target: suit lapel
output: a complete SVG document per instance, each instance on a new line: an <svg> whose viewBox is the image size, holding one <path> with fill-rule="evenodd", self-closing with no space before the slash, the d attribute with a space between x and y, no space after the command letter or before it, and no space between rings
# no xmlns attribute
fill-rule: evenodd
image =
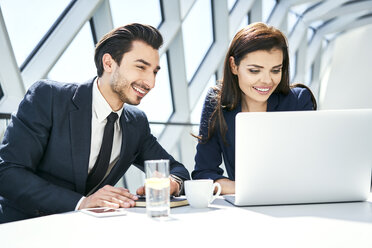
<svg viewBox="0 0 372 248"><path fill-rule="evenodd" d="M91 136L92 105L92 88L93 84L91 80L89 83L79 85L76 90L75 94L72 100L76 106L76 110L70 112L70 128L71 150L74 172L76 188L76 191L84 195L88 172L89 158L90 154Z"/></svg>

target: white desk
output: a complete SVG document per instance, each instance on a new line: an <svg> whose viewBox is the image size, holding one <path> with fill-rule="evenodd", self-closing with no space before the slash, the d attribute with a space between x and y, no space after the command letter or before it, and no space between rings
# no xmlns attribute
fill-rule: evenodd
<svg viewBox="0 0 372 248"><path fill-rule="evenodd" d="M234 247L346 247L372 247L372 194L368 202L276 206L236 208L222 199L218 199L207 209L194 209L189 206L171 209L171 216L168 220L162 221L151 219L146 216L144 208L137 208L129 209L126 216L98 218L79 212L71 212L0 225L0 248L20 247L24 248L39 247L127 247L137 243L138 247L223 247L227 248Z"/></svg>

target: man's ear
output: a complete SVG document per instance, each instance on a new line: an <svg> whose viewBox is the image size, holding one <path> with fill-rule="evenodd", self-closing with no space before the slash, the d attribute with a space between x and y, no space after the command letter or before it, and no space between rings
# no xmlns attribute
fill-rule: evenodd
<svg viewBox="0 0 372 248"><path fill-rule="evenodd" d="M116 63L110 54L106 53L102 56L102 62L104 71L107 72L111 73L114 69L114 65L115 67Z"/></svg>
<svg viewBox="0 0 372 248"><path fill-rule="evenodd" d="M234 75L237 75L238 73L238 67L235 63L235 60L233 56L230 56L229 61L231 70Z"/></svg>

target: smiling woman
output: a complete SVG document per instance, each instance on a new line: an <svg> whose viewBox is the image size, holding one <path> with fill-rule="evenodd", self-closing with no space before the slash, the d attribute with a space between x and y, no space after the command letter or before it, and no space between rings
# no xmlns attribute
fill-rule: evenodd
<svg viewBox="0 0 372 248"><path fill-rule="evenodd" d="M219 182L222 187L222 194L235 193L235 116L240 112L292 111L307 110L316 110L315 99L309 89L303 85L289 86L289 61L287 40L283 33L274 27L261 23L253 23L240 30L233 39L225 57L223 79L221 83L209 91L205 100L202 114L198 139L197 152L195 159L196 164L191 176L195 179L209 178ZM223 176L224 171L220 167L223 157L228 176L228 178Z"/></svg>

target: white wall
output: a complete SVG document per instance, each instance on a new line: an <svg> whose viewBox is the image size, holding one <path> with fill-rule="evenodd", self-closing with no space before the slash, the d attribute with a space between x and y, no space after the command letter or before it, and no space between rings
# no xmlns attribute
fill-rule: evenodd
<svg viewBox="0 0 372 248"><path fill-rule="evenodd" d="M320 109L334 109L367 108L372 108L372 25L368 25L348 32L338 37L335 41L332 61L322 80L319 101L319 105Z"/></svg>

